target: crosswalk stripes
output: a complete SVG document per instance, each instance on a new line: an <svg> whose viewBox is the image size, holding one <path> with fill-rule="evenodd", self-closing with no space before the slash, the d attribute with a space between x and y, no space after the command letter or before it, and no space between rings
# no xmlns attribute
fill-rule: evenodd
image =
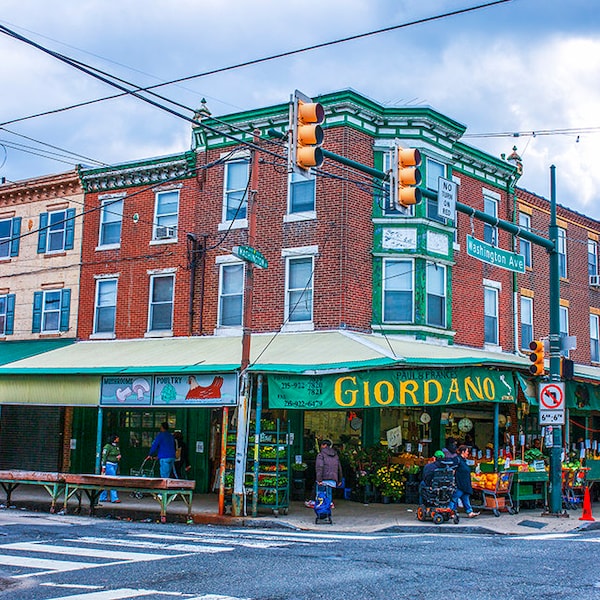
<svg viewBox="0 0 600 600"><path fill-rule="evenodd" d="M157 590L125 588L118 589L103 590L51 598L51 600L124 600L145 597L149 599L153 598L155 599L164 598L166 599L175 597L184 600L249 600L251 599L237 597L226 595L212 594L196 595L177 592L169 592Z"/></svg>

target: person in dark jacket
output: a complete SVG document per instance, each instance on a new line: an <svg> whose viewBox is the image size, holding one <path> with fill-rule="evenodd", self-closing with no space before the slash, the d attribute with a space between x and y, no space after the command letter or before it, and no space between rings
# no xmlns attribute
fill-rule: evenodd
<svg viewBox="0 0 600 600"><path fill-rule="evenodd" d="M318 485L322 486L326 486L328 496L331 501L332 495L332 489L340 485L342 480L342 470L339 457L336 450L332 446L331 440L325 439L321 441L321 449L316 458L316 480Z"/></svg>
<svg viewBox="0 0 600 600"><path fill-rule="evenodd" d="M168 422L163 422L160 427L160 431L153 442L148 457L149 460L156 453L159 462L161 478L170 478L173 471L176 454L175 443L174 436L170 433Z"/></svg>
<svg viewBox="0 0 600 600"><path fill-rule="evenodd" d="M457 443L455 439L449 436L446 441L446 445L443 451L445 458L453 461L454 465L458 465Z"/></svg>
<svg viewBox="0 0 600 600"><path fill-rule="evenodd" d="M471 481L471 474L469 466L466 461L469 455L469 447L462 445L457 448L458 463L455 472L455 476L456 490L453 496L452 501L454 510L458 509L458 500L461 499L467 515L470 518L478 516L480 513L473 510L470 503L470 498L473 493Z"/></svg>
<svg viewBox="0 0 600 600"><path fill-rule="evenodd" d="M121 458L121 452L119 446L119 438L116 434L109 437L108 443L103 447L101 457L101 475L116 476L118 470L119 462ZM117 491L111 489L110 493L111 503L121 503ZM99 502L103 502L107 500L107 491L103 490L98 498Z"/></svg>
<svg viewBox="0 0 600 600"><path fill-rule="evenodd" d="M438 450L433 455L435 460L426 464L423 469L422 478L422 484L425 486L430 486L432 482L435 469L441 469L445 468L449 465L443 460L445 459L443 451Z"/></svg>
<svg viewBox="0 0 600 600"><path fill-rule="evenodd" d="M183 438L183 435L181 431L176 431L173 435L175 442L175 449L176 453L174 465L174 473L178 479L185 479L187 473L191 468L189 461L188 448L186 443Z"/></svg>

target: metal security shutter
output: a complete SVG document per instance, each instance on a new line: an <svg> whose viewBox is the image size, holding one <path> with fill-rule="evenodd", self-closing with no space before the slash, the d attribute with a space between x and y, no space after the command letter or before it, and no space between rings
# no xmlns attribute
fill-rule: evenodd
<svg viewBox="0 0 600 600"><path fill-rule="evenodd" d="M0 469L12 469L46 471L51 472L60 471L62 448L64 413L64 407L21 406L3 405L0 410Z"/></svg>

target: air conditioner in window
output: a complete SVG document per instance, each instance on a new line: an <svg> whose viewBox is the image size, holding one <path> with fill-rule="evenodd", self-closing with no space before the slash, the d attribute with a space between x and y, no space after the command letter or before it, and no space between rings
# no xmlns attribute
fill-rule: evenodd
<svg viewBox="0 0 600 600"><path fill-rule="evenodd" d="M177 234L177 227L158 226L156 229L155 239L166 239L175 238Z"/></svg>
<svg viewBox="0 0 600 600"><path fill-rule="evenodd" d="M600 287L600 275L590 275L589 278L589 285L593 287Z"/></svg>

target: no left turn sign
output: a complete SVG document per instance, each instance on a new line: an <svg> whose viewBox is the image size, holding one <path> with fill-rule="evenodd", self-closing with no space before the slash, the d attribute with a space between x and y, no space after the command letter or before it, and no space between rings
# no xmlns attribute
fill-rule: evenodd
<svg viewBox="0 0 600 600"><path fill-rule="evenodd" d="M563 411L565 407L565 391L564 382L553 382L551 383L547 383L540 385L539 392L539 401L540 409L547 411Z"/></svg>

